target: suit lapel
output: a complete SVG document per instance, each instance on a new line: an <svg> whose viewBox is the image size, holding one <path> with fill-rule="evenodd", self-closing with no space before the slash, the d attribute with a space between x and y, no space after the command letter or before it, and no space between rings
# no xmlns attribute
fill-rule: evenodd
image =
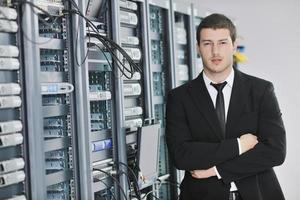
<svg viewBox="0 0 300 200"><path fill-rule="evenodd" d="M232 91L227 115L226 130L226 137L228 138L231 131L236 124L237 121L240 117L244 110L244 108L246 104L247 97L249 92L249 88L247 87L246 82L243 75L240 71L236 70L235 69L235 74Z"/></svg>
<svg viewBox="0 0 300 200"><path fill-rule="evenodd" d="M219 125L217 116L214 108L213 103L205 85L203 78L202 72L198 77L191 82L188 89L192 99L199 111L201 112L208 122L213 130L213 131L218 138L222 140L223 139L222 132L220 125Z"/></svg>

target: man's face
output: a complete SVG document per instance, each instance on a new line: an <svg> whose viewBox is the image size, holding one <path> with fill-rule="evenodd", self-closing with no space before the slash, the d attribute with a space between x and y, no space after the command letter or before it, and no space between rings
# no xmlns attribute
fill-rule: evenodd
<svg viewBox="0 0 300 200"><path fill-rule="evenodd" d="M230 35L230 31L227 29L219 29L203 28L200 33L200 44L198 45L198 49L203 61L204 70L211 74L226 73L226 71L230 70L233 64L233 55L236 49L236 44L232 42Z"/></svg>

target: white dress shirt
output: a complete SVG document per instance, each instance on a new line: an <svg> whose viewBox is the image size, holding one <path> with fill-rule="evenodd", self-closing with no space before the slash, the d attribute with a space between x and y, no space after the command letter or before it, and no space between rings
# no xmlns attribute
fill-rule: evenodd
<svg viewBox="0 0 300 200"><path fill-rule="evenodd" d="M225 122L227 119L227 115L230 101L231 95L234 79L234 70L232 69L230 74L229 75L225 80L227 83L223 89L222 91L223 93L224 98L225 114ZM203 78L207 89L209 93L214 106L215 108L216 106L216 100L218 92L211 84L211 83L215 83L215 82L211 80L206 76L204 72L203 73ZM231 186L230 191L237 191L237 188L234 182L231 182ZM239 150L239 154L241 154L241 150L239 138L237 138ZM214 167L214 171L215 169L218 178L221 179L221 176L220 176L216 167L215 165Z"/></svg>

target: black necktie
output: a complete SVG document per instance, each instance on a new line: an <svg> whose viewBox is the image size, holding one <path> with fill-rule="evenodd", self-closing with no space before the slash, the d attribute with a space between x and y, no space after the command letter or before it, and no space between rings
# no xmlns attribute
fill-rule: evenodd
<svg viewBox="0 0 300 200"><path fill-rule="evenodd" d="M211 83L211 84L218 92L216 100L216 105L215 109L217 114L222 131L223 136L225 136L226 127L225 118L225 108L223 92L222 91L226 84L227 84L226 80L225 82L216 84Z"/></svg>

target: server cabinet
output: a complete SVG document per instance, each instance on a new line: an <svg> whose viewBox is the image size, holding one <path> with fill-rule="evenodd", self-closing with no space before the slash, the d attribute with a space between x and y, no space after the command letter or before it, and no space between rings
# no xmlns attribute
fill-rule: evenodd
<svg viewBox="0 0 300 200"><path fill-rule="evenodd" d="M16 6L12 6L4 2L0 2L0 199L20 199L24 200L30 195L29 190L29 174L27 169L28 165L27 152L26 153L27 143L26 137L27 133L26 128L26 118L24 115L26 102L24 97L25 91L24 83L22 80L24 66L22 62L22 43L20 35L20 15Z"/></svg>
<svg viewBox="0 0 300 200"><path fill-rule="evenodd" d="M196 5L192 4L192 25L193 29L192 34L192 41L194 52L193 69L193 73L192 78L196 78L199 75L203 68L203 65L201 57L198 52L197 35L197 29L202 20L204 16L204 12L202 10L202 13L199 9L195 8L195 6Z"/></svg>
<svg viewBox="0 0 300 200"><path fill-rule="evenodd" d="M62 10L69 10L71 6L67 3L62 1L45 1L47 0L28 3L24 3L24 10L26 23L31 22L28 28L24 29L24 48L31 49L25 51L26 63L26 73L25 80L27 87L27 98L29 103L27 105L27 115L29 122L28 126L33 135L29 138L31 159L36 161L31 162L31 168L36 169L31 175L32 185L32 199L77 199L79 193L77 192L78 186L76 156L77 147L76 143L77 133L75 124L76 118L74 91L73 62L72 56L73 52L70 15L64 15ZM33 10L34 5L42 9Z"/></svg>
<svg viewBox="0 0 300 200"><path fill-rule="evenodd" d="M171 199L172 191L171 184L172 186L172 171L167 150L165 138L165 115L166 97L168 90L170 90L172 86L172 66L174 66L172 50L173 48L173 44L172 35L168 34L172 32L171 26L171 22L170 1L151 0L147 2L147 14L148 36L150 67L151 95L151 102L153 117L160 123L161 129L160 136L159 159L159 166L158 170L160 179L162 184L157 189L156 196L160 199Z"/></svg>
<svg viewBox="0 0 300 200"><path fill-rule="evenodd" d="M111 54L101 41L102 36L103 37L112 39L111 14L111 2L106 0L107 1L87 1L86 15L90 21L97 29L95 30L91 24L87 24L85 41L87 48L87 56L88 86L89 112L90 124L89 137L89 141L91 149L90 156L90 167L92 170L93 185L92 186L93 199L117 198L118 192L115 191L121 187L116 184L117 174L111 173L115 170L117 158L116 129L115 118L114 81L117 76L114 71Z"/></svg>
<svg viewBox="0 0 300 200"><path fill-rule="evenodd" d="M171 0L171 7L173 36L173 40L174 52L173 51L174 59L174 78L173 83L175 87L179 86L185 83L192 78L193 70L192 66L194 57L194 51L192 43L192 37L193 39L192 32L193 29L192 24L192 15L191 4L188 4L180 2L174 2Z"/></svg>
<svg viewBox="0 0 300 200"><path fill-rule="evenodd" d="M132 78L127 78L123 76L120 80L119 85L121 90L118 95L123 100L119 100L118 109L122 110L120 120L123 120L119 129L120 138L127 137L124 141L120 140L123 144L120 144L122 149L119 152L119 158L124 160L125 157L127 165L131 168L135 168L136 164L137 146L137 134L138 128L142 127L148 119L148 121L153 120L150 100L149 64L147 41L146 10L145 2L142 0L135 1L117 0L114 2L116 15L115 18L116 25L114 30L116 35L114 39L128 54L135 63L140 67L140 71L133 74ZM124 186L130 193L132 183L126 184L125 182ZM124 144L126 149L127 154L125 156L122 151Z"/></svg>

